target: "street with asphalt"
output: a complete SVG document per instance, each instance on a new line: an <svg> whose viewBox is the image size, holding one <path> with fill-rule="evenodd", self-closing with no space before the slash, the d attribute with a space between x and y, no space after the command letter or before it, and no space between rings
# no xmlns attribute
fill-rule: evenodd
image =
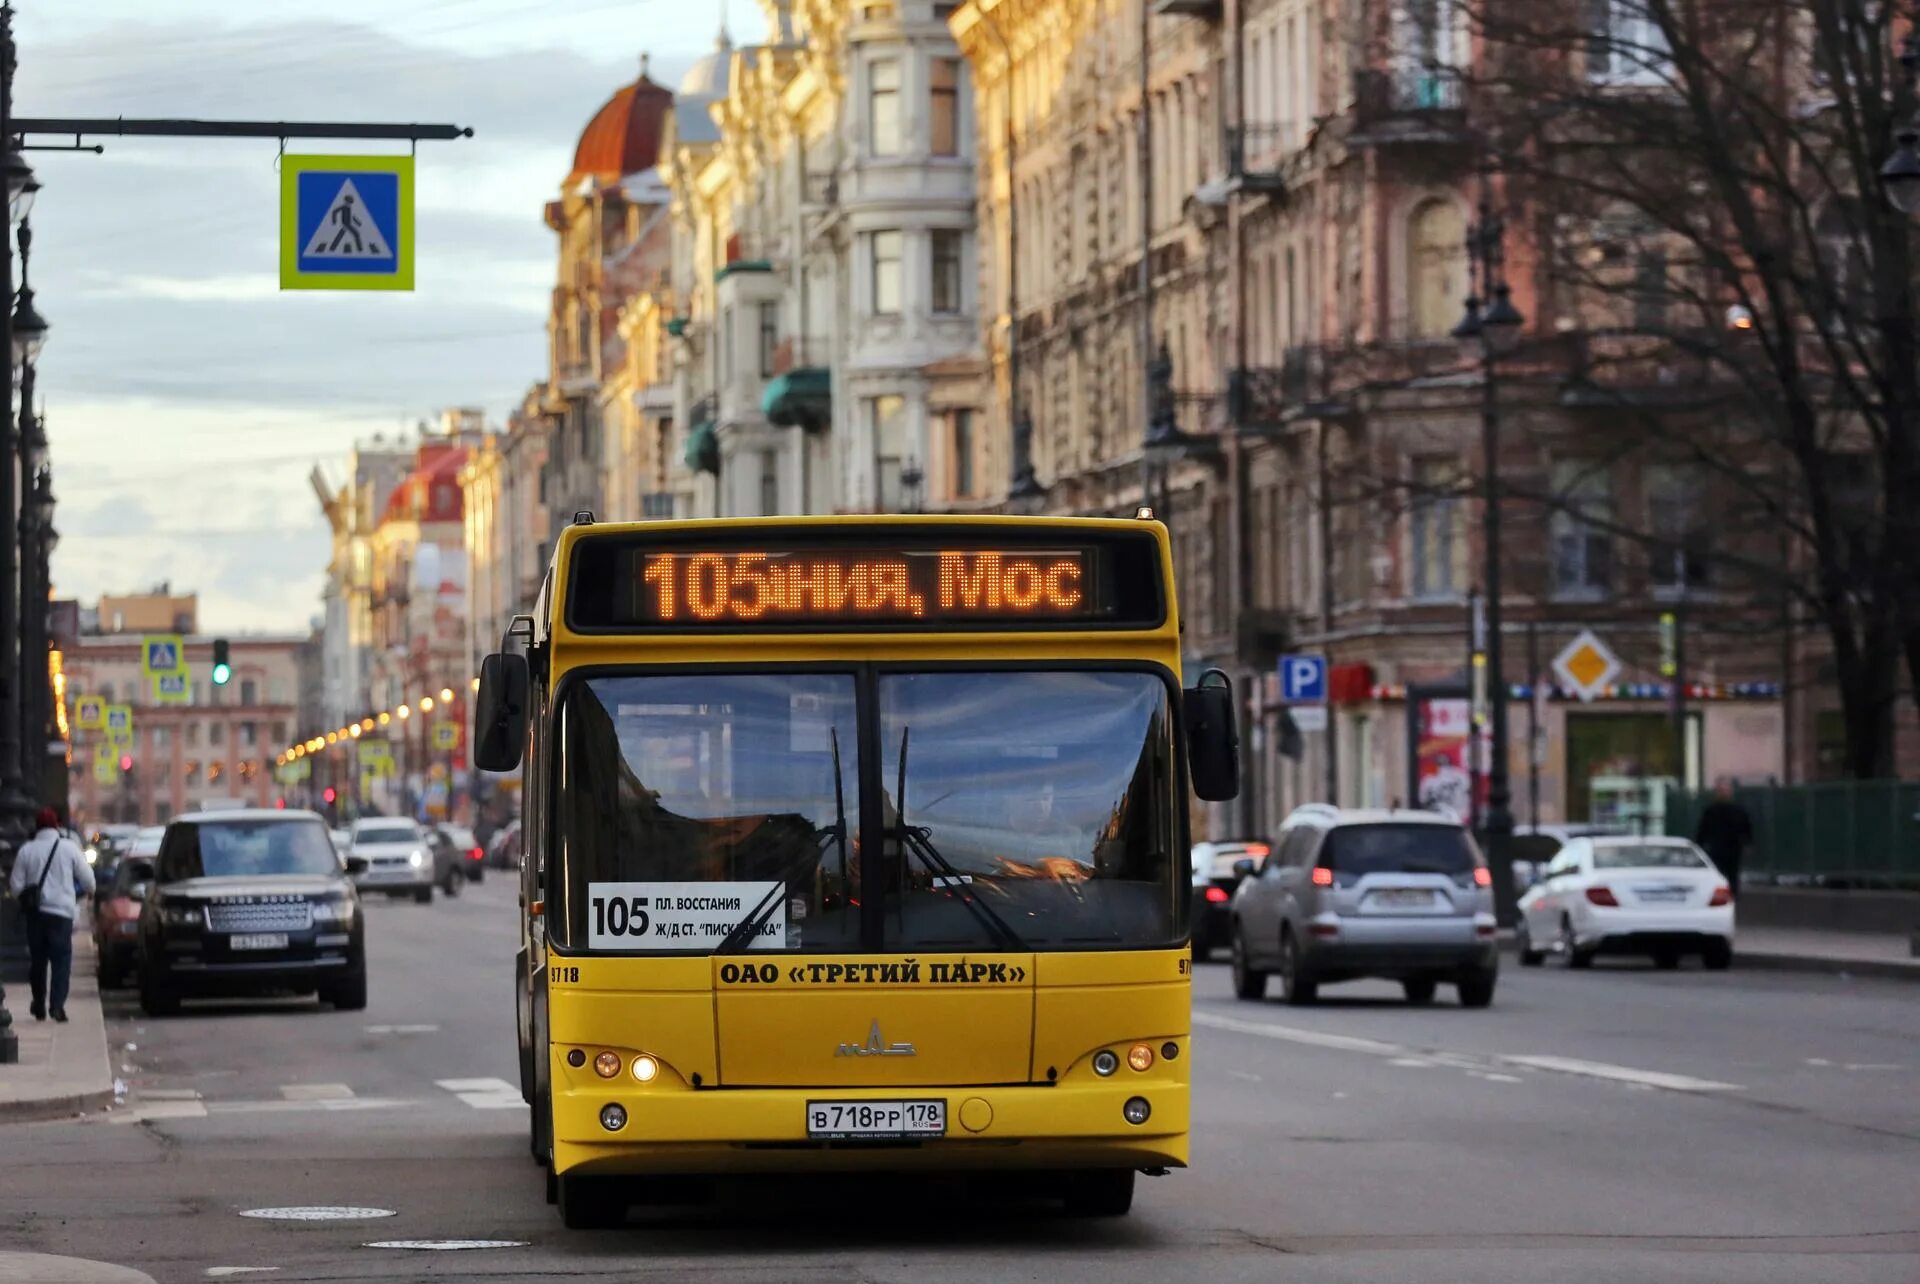
<svg viewBox="0 0 1920 1284"><path fill-rule="evenodd" d="M124 1094L78 1118L0 1124L0 1282L118 1280L566 1279L760 1281L1677 1281L1916 1281L1920 1263L1920 989L1897 979L1601 962L1588 972L1506 965L1492 1008L1408 1007L1389 985L1334 986L1314 1008L1235 1001L1223 965L1201 965L1194 987L1193 1167L1143 1184L1130 1218L1080 1222L986 1186L793 1180L722 1186L702 1205L641 1207L618 1232L566 1232L544 1199L516 1083L510 973L515 927L514 884L500 876L452 901L370 904L371 999L365 1012L333 1012L296 1000L192 1004L178 1018L145 1019L126 990L104 996L106 1043ZM302 1220L249 1214L302 1208L360 1209L351 1220Z"/></svg>

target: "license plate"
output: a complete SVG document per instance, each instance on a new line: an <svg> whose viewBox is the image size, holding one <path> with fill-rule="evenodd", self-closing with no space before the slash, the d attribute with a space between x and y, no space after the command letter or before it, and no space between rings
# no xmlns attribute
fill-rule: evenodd
<svg viewBox="0 0 1920 1284"><path fill-rule="evenodd" d="M1371 899L1377 904L1394 907L1430 907L1433 903L1433 892L1429 889L1390 889L1373 892Z"/></svg>
<svg viewBox="0 0 1920 1284"><path fill-rule="evenodd" d="M946 1102L942 1100L864 1100L860 1101L809 1101L805 1107L809 1138L819 1140L878 1140L944 1136L946 1129Z"/></svg>
<svg viewBox="0 0 1920 1284"><path fill-rule="evenodd" d="M1638 899L1646 902L1673 903L1684 902L1687 898L1687 892L1683 889L1638 889Z"/></svg>
<svg viewBox="0 0 1920 1284"><path fill-rule="evenodd" d="M288 946L288 934L254 934L234 935L229 938L229 947L234 950L258 950L283 949Z"/></svg>

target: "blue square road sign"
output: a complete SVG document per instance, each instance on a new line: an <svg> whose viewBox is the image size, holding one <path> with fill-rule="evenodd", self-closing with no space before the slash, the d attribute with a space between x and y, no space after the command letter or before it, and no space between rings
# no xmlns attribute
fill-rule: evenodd
<svg viewBox="0 0 1920 1284"><path fill-rule="evenodd" d="M1278 665L1282 699L1289 703L1324 703L1327 699L1327 667L1325 655L1301 654L1282 656Z"/></svg>

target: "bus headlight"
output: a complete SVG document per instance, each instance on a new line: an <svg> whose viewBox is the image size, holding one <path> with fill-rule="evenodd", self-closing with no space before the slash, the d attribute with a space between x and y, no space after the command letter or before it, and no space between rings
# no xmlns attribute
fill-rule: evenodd
<svg viewBox="0 0 1920 1284"><path fill-rule="evenodd" d="M627 1114L623 1107L616 1103L610 1103L600 1108L599 1119L602 1127L609 1132L616 1132L624 1128L627 1121Z"/></svg>
<svg viewBox="0 0 1920 1284"><path fill-rule="evenodd" d="M1111 1050L1103 1050L1095 1054L1092 1064L1095 1073L1103 1077L1111 1076L1117 1071L1119 1063L1117 1056Z"/></svg>
<svg viewBox="0 0 1920 1284"><path fill-rule="evenodd" d="M641 1083L649 1083L655 1079L659 1071L659 1062L650 1055L642 1054L634 1058L631 1067L631 1072L634 1079Z"/></svg>
<svg viewBox="0 0 1920 1284"><path fill-rule="evenodd" d="M1123 1115L1127 1122L1136 1126L1143 1125L1151 1115L1151 1104L1143 1097L1135 1097L1127 1100L1123 1107Z"/></svg>

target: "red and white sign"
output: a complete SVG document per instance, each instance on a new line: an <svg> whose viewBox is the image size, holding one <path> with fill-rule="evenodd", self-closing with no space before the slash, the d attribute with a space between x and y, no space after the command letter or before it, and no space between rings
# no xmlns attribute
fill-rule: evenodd
<svg viewBox="0 0 1920 1284"><path fill-rule="evenodd" d="M1425 699L1418 704L1417 767L1417 806L1467 823L1485 801L1486 783L1484 776L1475 777L1472 755L1472 719L1468 699ZM1484 753L1488 738L1483 729L1481 738Z"/></svg>

